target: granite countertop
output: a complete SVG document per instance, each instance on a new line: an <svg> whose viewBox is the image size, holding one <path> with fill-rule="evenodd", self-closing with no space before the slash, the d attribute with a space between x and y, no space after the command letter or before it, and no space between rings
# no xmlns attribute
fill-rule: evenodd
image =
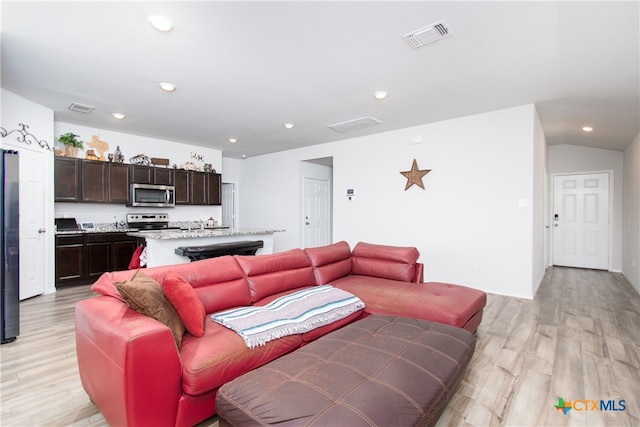
<svg viewBox="0 0 640 427"><path fill-rule="evenodd" d="M277 232L282 232L286 230L274 229L248 228L228 229L208 229L185 230L165 230L143 231L136 231L127 233L128 235L136 237L141 237L154 240L162 240L183 239L192 238L211 237L234 236L268 234L270 234Z"/></svg>
<svg viewBox="0 0 640 427"><path fill-rule="evenodd" d="M130 228L126 227L122 228L112 225L111 227L97 227L93 229L64 230L58 230L54 233L57 235L82 234L87 234L110 233L125 233L137 231L139 230L135 228Z"/></svg>

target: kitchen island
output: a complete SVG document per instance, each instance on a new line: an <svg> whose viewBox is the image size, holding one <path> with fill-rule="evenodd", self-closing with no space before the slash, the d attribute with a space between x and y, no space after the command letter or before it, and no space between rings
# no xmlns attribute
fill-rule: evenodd
<svg viewBox="0 0 640 427"><path fill-rule="evenodd" d="M175 253L175 248L189 246L200 246L249 240L263 240L263 247L257 250L256 254L268 254L273 253L273 233L285 230L249 228L225 229L208 229L179 230L160 230L129 232L127 235L146 239L146 248L147 266L150 267L191 262L189 258Z"/></svg>

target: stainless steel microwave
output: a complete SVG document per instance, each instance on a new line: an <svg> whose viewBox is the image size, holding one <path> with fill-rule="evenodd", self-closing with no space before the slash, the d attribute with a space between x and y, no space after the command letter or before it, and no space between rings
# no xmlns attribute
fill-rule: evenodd
<svg viewBox="0 0 640 427"><path fill-rule="evenodd" d="M130 193L130 202L127 206L138 207L175 207L175 187L167 185L139 184L135 184L131 184Z"/></svg>

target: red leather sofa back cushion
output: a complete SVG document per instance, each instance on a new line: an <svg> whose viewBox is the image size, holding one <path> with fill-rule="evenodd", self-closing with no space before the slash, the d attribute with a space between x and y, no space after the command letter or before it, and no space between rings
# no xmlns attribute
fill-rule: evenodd
<svg viewBox="0 0 640 427"><path fill-rule="evenodd" d="M212 313L229 308L251 304L251 297L245 276L235 259L231 255L188 263L154 267L144 269L144 273L158 282L163 283L167 274L171 272L182 277L193 287L204 306L206 313ZM105 273L91 286L93 291L101 294L115 297L122 300L120 294L112 283L130 280L135 271L121 271Z"/></svg>
<svg viewBox="0 0 640 427"><path fill-rule="evenodd" d="M288 251L272 254L267 254L259 256L234 256L247 278L252 301L255 302L273 294L316 284L310 260L302 249L293 249Z"/></svg>
<svg viewBox="0 0 640 427"><path fill-rule="evenodd" d="M357 275L363 275L408 282L413 281L416 275L416 264L419 257L419 251L414 247L403 247L379 245L360 242L354 248L352 254L352 274Z"/></svg>
<svg viewBox="0 0 640 427"><path fill-rule="evenodd" d="M314 268L315 279L318 285L329 284L333 281L339 278L350 275L352 270L351 250L347 242L341 241L330 245L319 247L304 249Z"/></svg>

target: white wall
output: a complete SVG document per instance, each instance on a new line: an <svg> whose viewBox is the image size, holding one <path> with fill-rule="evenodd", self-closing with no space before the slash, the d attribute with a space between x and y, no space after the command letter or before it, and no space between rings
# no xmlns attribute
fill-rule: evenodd
<svg viewBox="0 0 640 427"><path fill-rule="evenodd" d="M533 168L532 166L533 180L532 223L532 244L531 248L532 264L532 283L533 287L532 292L535 295L543 279L547 265L548 251L549 229L544 227L547 223L548 214L547 177L546 169L547 165L547 145L543 129L536 109L534 110L533 125Z"/></svg>
<svg viewBox="0 0 640 427"><path fill-rule="evenodd" d="M622 221L622 271L624 275L640 294L640 133L635 138L629 145L624 152L624 189Z"/></svg>
<svg viewBox="0 0 640 427"><path fill-rule="evenodd" d="M49 145L53 147L54 136L53 111L19 96L2 88L1 93L1 119L0 126L4 127L8 132L18 128L18 124L22 123L29 126L27 130L41 140L45 140ZM44 152L42 168L43 168L45 181L50 182L51 186L45 186L40 194L20 194L21 200L33 197L44 201L44 214L45 221L44 228L50 231L54 230L53 202L54 198L53 187L53 152L43 151L33 143L29 146L17 141L14 135L4 138L0 138L0 147L7 149L15 149L19 151L27 149L31 149ZM51 232L41 234L45 248L45 259L35 259L21 246L20 256L21 272L21 281L25 280L24 276L30 269L30 265L35 262L43 264L43 272L44 278L43 293L55 292L55 267L54 263L55 249L55 235ZM26 225L21 221L21 236L25 231ZM21 203L22 209L27 203Z"/></svg>
<svg viewBox="0 0 640 427"><path fill-rule="evenodd" d="M301 230L299 165L302 160L333 156L334 208L334 241L345 240L353 246L359 241L395 245L417 246L425 266L425 280L459 283L494 293L532 298L535 278L540 275L540 251L545 252L538 236L533 240L533 223L539 224L540 184L534 185L534 168L541 168L540 134L534 148L534 129L539 132L533 104L504 110L256 157L241 162L242 226L261 226L287 229L274 237L274 250L279 251L300 246L302 242ZM410 169L414 157L421 169L433 170L423 178L426 190L414 186L404 192L406 179L399 173ZM345 195L347 187L355 189L355 196L350 202ZM424 143L411 145L409 141L416 136L422 136ZM537 171L535 175L539 181L545 173ZM535 257L536 271L531 268Z"/></svg>
<svg viewBox="0 0 640 427"><path fill-rule="evenodd" d="M548 170L550 175L559 174L613 171L612 177L613 191L610 197L612 199L610 253L610 271L621 272L622 263L621 247L622 231L623 170L623 153L618 151L599 149L564 144L548 146Z"/></svg>
<svg viewBox="0 0 640 427"><path fill-rule="evenodd" d="M201 147L196 147L171 141L157 139L99 129L85 127L69 123L55 122L55 140L61 134L69 132L79 135L82 141L91 141L92 135L98 135L100 140L108 142L110 147L108 153L113 153L118 145L125 158L125 163L129 163L129 159L138 154L145 154L150 157L165 158L170 159L170 164L180 165L188 161L192 161L201 167L205 163L211 163L218 173L222 173L222 154L220 150ZM193 221L212 217L220 222L221 216L221 206L177 206L173 208L128 208L123 205L107 204L63 203L55 203L55 217L75 217L78 222L87 221L102 223L124 220L126 213L147 212L158 212L169 213L169 221ZM190 158L191 151L202 155L204 162L198 162ZM85 143L85 150L81 150L78 156L84 158L88 148Z"/></svg>

